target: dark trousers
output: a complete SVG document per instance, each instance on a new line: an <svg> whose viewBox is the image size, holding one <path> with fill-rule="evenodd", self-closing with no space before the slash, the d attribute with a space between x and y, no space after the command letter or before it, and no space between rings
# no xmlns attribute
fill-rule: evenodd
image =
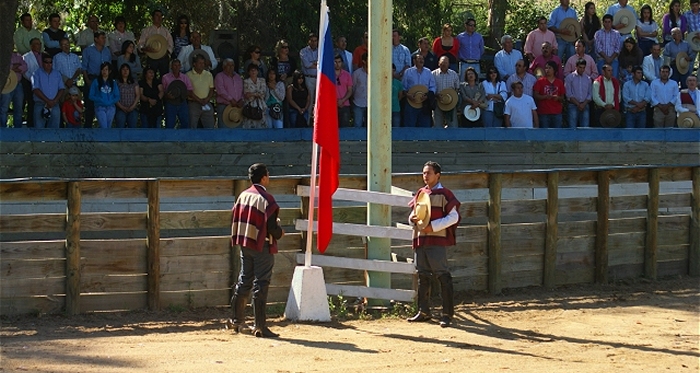
<svg viewBox="0 0 700 373"><path fill-rule="evenodd" d="M241 248L241 268L238 281L235 288L234 293L236 297L246 297L250 294L252 289L254 299L266 299L274 264L274 255L269 252L269 244L264 244L262 252L244 247Z"/></svg>
<svg viewBox="0 0 700 373"><path fill-rule="evenodd" d="M443 246L423 246L418 248L414 252L414 261L418 274L418 306L420 311L427 314L430 314L430 298L431 278L436 277L440 283L442 303L442 312L443 316L453 317L454 313L454 291L452 277L448 265L446 252L448 250Z"/></svg>
<svg viewBox="0 0 700 373"><path fill-rule="evenodd" d="M169 66L170 58L168 54L167 54L159 59L155 59L147 58L147 66L152 68L158 73L160 78L169 72Z"/></svg>
<svg viewBox="0 0 700 373"><path fill-rule="evenodd" d="M84 107L84 111L83 115L84 121L83 128L93 128L93 124L95 117L95 106L93 101L89 99L90 88L90 84L86 82L82 88L83 92ZM95 75L88 75L88 80L89 78L91 84L99 76Z"/></svg>
<svg viewBox="0 0 700 373"><path fill-rule="evenodd" d="M23 77L21 81L24 93L24 100L23 109L26 104L27 109L26 112L26 126L30 128L34 127L34 113L34 102L31 82ZM21 123L19 124L15 124L15 128L21 127Z"/></svg>

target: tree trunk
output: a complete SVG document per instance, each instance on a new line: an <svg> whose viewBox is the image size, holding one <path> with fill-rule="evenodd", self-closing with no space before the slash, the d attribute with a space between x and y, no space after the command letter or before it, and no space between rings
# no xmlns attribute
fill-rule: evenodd
<svg viewBox="0 0 700 373"><path fill-rule="evenodd" d="M504 34L505 26L505 17L508 4L508 0L488 0L489 11L488 22L488 34L485 38L485 45L497 51L501 49L500 44L500 37Z"/></svg>
<svg viewBox="0 0 700 373"><path fill-rule="evenodd" d="M11 56L14 46L14 42L4 42L0 44L0 87L4 87L8 74L10 71L10 62ZM0 40L7 41L13 40L13 35L15 28L15 23L7 21L8 22L0 22ZM17 11L18 4L18 0L4 0L0 2L0 14L11 15L15 15Z"/></svg>

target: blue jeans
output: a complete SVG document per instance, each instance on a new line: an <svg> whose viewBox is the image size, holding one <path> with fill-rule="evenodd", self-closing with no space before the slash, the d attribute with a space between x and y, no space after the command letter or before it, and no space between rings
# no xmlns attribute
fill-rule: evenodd
<svg viewBox="0 0 700 373"><path fill-rule="evenodd" d="M366 127L367 125L367 107L360 107L353 104L354 127L358 128L361 127Z"/></svg>
<svg viewBox="0 0 700 373"><path fill-rule="evenodd" d="M482 122L484 127L487 128L492 128L503 127L503 119L499 118L496 117L493 111L484 110L483 112L482 110Z"/></svg>
<svg viewBox="0 0 700 373"><path fill-rule="evenodd" d="M351 106L341 106L343 107L338 107L337 111L338 113L338 123L339 127L350 127Z"/></svg>
<svg viewBox="0 0 700 373"><path fill-rule="evenodd" d="M563 63L566 63L569 57L573 56L575 53L574 43L566 41L560 38L557 38L558 50L558 56Z"/></svg>
<svg viewBox="0 0 700 373"><path fill-rule="evenodd" d="M392 123L392 127L400 127L401 119L401 113L399 112L392 112L391 123Z"/></svg>
<svg viewBox="0 0 700 373"><path fill-rule="evenodd" d="M125 124L130 128L136 128L137 126L138 114L138 110L134 110L128 113L125 112L119 109L116 109L115 119L117 128L124 128ZM141 127L146 127L143 123Z"/></svg>
<svg viewBox="0 0 700 373"><path fill-rule="evenodd" d="M619 63L617 59L614 59L612 63L612 67L613 77L618 78L619 67ZM598 71L599 75L603 75L602 68L605 63L603 59L599 59L596 64Z"/></svg>
<svg viewBox="0 0 700 373"><path fill-rule="evenodd" d="M51 115L49 119L44 119L42 115L43 110L45 107L44 101L40 102L36 101L34 105L34 128L60 128L61 114L59 106L55 105L50 109Z"/></svg>
<svg viewBox="0 0 700 373"><path fill-rule="evenodd" d="M309 116L309 112L307 111L302 115L304 119L305 125L303 126L296 121L300 120L299 118L300 114L299 113L296 109L290 108L289 113L289 117L291 128L303 128L308 126Z"/></svg>
<svg viewBox="0 0 700 373"><path fill-rule="evenodd" d="M23 103L24 99L24 92L22 84L18 83L14 90L6 94L2 94L0 97L0 126L8 126L8 115L10 102L13 106L12 114L13 112L13 124L15 128L20 128L22 125Z"/></svg>
<svg viewBox="0 0 700 373"><path fill-rule="evenodd" d="M111 128L114 120L116 110L116 106L95 106L95 117L97 118L98 124L100 128Z"/></svg>
<svg viewBox="0 0 700 373"><path fill-rule="evenodd" d="M569 103L567 111L568 113L568 128L589 127L590 121L590 110L587 104L583 111L579 111L577 105Z"/></svg>
<svg viewBox="0 0 700 373"><path fill-rule="evenodd" d="M692 64L691 67L686 74L680 74L675 64L671 64L671 66L673 73L671 77L671 79L676 81L676 82L680 83L681 87L681 89L683 89L687 88L686 80L689 75L691 74L692 70ZM691 61L691 64L695 62Z"/></svg>
<svg viewBox="0 0 700 373"><path fill-rule="evenodd" d="M404 127L424 127L428 128L431 127L431 122L432 118L429 111L428 114L424 113L423 108L417 109L407 103L404 108L404 113L403 117L404 121Z"/></svg>
<svg viewBox="0 0 700 373"><path fill-rule="evenodd" d="M633 128L646 128L646 110L641 110L640 112L634 113L628 111L625 115L625 122L626 128L632 129Z"/></svg>
<svg viewBox="0 0 700 373"><path fill-rule="evenodd" d="M141 124L141 128L161 128L161 126L163 118L162 116L158 116L155 118L151 118L146 114L141 113L140 116Z"/></svg>
<svg viewBox="0 0 700 373"><path fill-rule="evenodd" d="M176 125L176 119L179 119L180 123L179 129L185 129L189 128L189 111L188 104L186 101L176 105L165 102L165 126L170 129L174 129Z"/></svg>
<svg viewBox="0 0 700 373"><path fill-rule="evenodd" d="M272 109L268 108L267 122L268 128L274 128L279 129L283 128L283 119L281 116L280 119L273 119L271 115L270 114L271 110ZM223 126L223 122L220 122L222 125Z"/></svg>
<svg viewBox="0 0 700 373"><path fill-rule="evenodd" d="M540 128L562 128L562 114L539 114L539 120Z"/></svg>

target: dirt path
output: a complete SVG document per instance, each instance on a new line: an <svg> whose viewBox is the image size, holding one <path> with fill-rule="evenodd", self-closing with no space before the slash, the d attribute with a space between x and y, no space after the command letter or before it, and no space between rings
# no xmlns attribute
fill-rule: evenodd
<svg viewBox="0 0 700 373"><path fill-rule="evenodd" d="M397 318L335 321L329 324L296 324L273 318L271 329L281 334L281 339L258 339L225 331L223 322L228 316L228 310L209 309L183 313L145 312L82 315L77 317L50 316L3 319L1 332L1 372L355 372L680 372L697 373L700 369L700 292L698 279L686 278L645 284L570 287L549 292L540 289L510 290L501 296L463 295L454 327L442 330L436 323L414 325Z"/></svg>

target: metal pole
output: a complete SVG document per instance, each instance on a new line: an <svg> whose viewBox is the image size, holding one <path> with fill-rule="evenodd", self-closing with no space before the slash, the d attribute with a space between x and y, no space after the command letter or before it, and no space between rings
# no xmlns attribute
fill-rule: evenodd
<svg viewBox="0 0 700 373"><path fill-rule="evenodd" d="M308 216L307 238L304 267L310 267L312 259L313 224L314 220L314 212L316 204L316 181L318 157L318 144L313 141L312 154L311 174L310 183L310 190Z"/></svg>

